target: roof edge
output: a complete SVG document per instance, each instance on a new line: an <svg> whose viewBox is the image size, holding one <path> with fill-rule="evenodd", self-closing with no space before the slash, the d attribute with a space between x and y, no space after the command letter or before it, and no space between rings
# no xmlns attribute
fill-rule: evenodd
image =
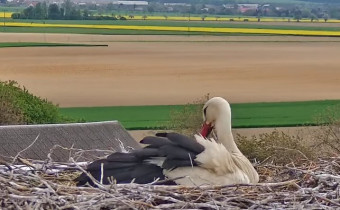
<svg viewBox="0 0 340 210"><path fill-rule="evenodd" d="M121 125L119 121L115 120L111 121L106 121L92 122L78 123L74 123L50 124L38 124L20 125L6 125L0 126L0 129L13 128L17 128L40 127L54 127L71 126L88 125L105 124L117 124Z"/></svg>

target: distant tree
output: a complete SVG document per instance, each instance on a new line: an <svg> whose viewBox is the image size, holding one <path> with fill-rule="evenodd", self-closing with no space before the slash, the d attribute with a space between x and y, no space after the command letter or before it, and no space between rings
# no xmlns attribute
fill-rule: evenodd
<svg viewBox="0 0 340 210"><path fill-rule="evenodd" d="M115 9L114 8L113 2L112 4L111 2L107 4L106 9L107 11L111 11Z"/></svg>
<svg viewBox="0 0 340 210"><path fill-rule="evenodd" d="M256 14L256 16L258 20L259 23L261 19L261 18L263 15L263 11L262 7L258 7L255 14Z"/></svg>
<svg viewBox="0 0 340 210"><path fill-rule="evenodd" d="M45 14L42 3L39 2L39 4L38 2L34 8L33 13L34 11L34 19L45 19L46 15L45 17Z"/></svg>
<svg viewBox="0 0 340 210"><path fill-rule="evenodd" d="M69 19L73 20L77 20L81 19L81 13L79 9L73 8L72 8L70 13L69 15Z"/></svg>
<svg viewBox="0 0 340 210"><path fill-rule="evenodd" d="M317 16L315 14L311 14L310 18L311 20L312 23L314 20L318 20Z"/></svg>
<svg viewBox="0 0 340 210"><path fill-rule="evenodd" d="M323 16L323 10L320 8L312 8L311 13L313 14L318 18L322 18Z"/></svg>
<svg viewBox="0 0 340 210"><path fill-rule="evenodd" d="M97 4L91 3L93 4L89 4L88 7L89 10L97 10L98 9Z"/></svg>
<svg viewBox="0 0 340 210"><path fill-rule="evenodd" d="M19 13L12 13L11 18L14 19L20 19L21 18L21 14Z"/></svg>
<svg viewBox="0 0 340 210"><path fill-rule="evenodd" d="M327 22L329 18L329 15L325 13L323 17L324 21Z"/></svg>
<svg viewBox="0 0 340 210"><path fill-rule="evenodd" d="M71 0L64 0L63 5L62 5L64 9L64 14L61 15L66 19L72 19L71 17L74 12L73 4L72 4Z"/></svg>
<svg viewBox="0 0 340 210"><path fill-rule="evenodd" d="M88 19L89 15L89 11L90 10L86 9L84 10L82 15L83 19Z"/></svg>
<svg viewBox="0 0 340 210"><path fill-rule="evenodd" d="M34 17L34 8L32 5L24 9L22 15L23 13L23 18L29 19L33 19Z"/></svg>
<svg viewBox="0 0 340 210"><path fill-rule="evenodd" d="M168 18L168 16L166 15L164 15L165 20L169 19Z"/></svg>
<svg viewBox="0 0 340 210"><path fill-rule="evenodd" d="M301 12L301 17L304 18L309 18L313 15L312 14L310 10L306 8L307 9L302 9Z"/></svg>
<svg viewBox="0 0 340 210"><path fill-rule="evenodd" d="M48 19L60 19L61 17L61 15L59 7L57 4L50 4L48 8Z"/></svg>
<svg viewBox="0 0 340 210"><path fill-rule="evenodd" d="M64 17L65 11L64 13L64 9L62 6L59 11L59 17L56 19L63 19Z"/></svg>
<svg viewBox="0 0 340 210"><path fill-rule="evenodd" d="M146 17L148 16L144 15L142 16L143 20L146 20L148 18Z"/></svg>
<svg viewBox="0 0 340 210"><path fill-rule="evenodd" d="M5 4L7 3L7 0L0 0L0 3Z"/></svg>
<svg viewBox="0 0 340 210"><path fill-rule="evenodd" d="M43 14L44 14L43 19L47 19L48 15L48 7L46 1L45 1L41 3L42 10Z"/></svg>
<svg viewBox="0 0 340 210"><path fill-rule="evenodd" d="M257 21L260 22L261 20L261 16L257 16Z"/></svg>
<svg viewBox="0 0 340 210"><path fill-rule="evenodd" d="M155 5L151 4L149 4L147 8L147 11L151 13L155 11Z"/></svg>
<svg viewBox="0 0 340 210"><path fill-rule="evenodd" d="M205 15L204 14L201 18L202 21L204 21L207 16Z"/></svg>
<svg viewBox="0 0 340 210"><path fill-rule="evenodd" d="M130 20L131 19L134 19L134 15L129 15Z"/></svg>
<svg viewBox="0 0 340 210"><path fill-rule="evenodd" d="M256 14L257 17L261 17L263 15L263 11L262 7L259 6L256 10L255 14Z"/></svg>
<svg viewBox="0 0 340 210"><path fill-rule="evenodd" d="M297 21L297 22L301 22L300 21L302 17L302 12L299 8L295 8L294 13L294 19L298 20Z"/></svg>

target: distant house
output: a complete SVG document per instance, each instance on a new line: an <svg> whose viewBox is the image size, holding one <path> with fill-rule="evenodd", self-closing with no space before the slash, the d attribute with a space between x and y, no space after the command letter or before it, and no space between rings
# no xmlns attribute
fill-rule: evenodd
<svg viewBox="0 0 340 210"><path fill-rule="evenodd" d="M143 11L146 10L147 6L149 5L147 1L112 1L113 5L117 5L119 8L123 8L127 10L139 11Z"/></svg>
<svg viewBox="0 0 340 210"><path fill-rule="evenodd" d="M80 2L79 1L78 6L82 6L83 7L87 5L87 3L85 2Z"/></svg>
<svg viewBox="0 0 340 210"><path fill-rule="evenodd" d="M182 8L186 8L191 7L191 4L185 3L164 3L163 5L165 6L168 12L171 12Z"/></svg>
<svg viewBox="0 0 340 210"><path fill-rule="evenodd" d="M117 5L132 6L148 6L148 2L146 1L113 1L112 3Z"/></svg>
<svg viewBox="0 0 340 210"><path fill-rule="evenodd" d="M190 7L191 5L192 4L184 3L164 3L164 6L175 6L186 7Z"/></svg>
<svg viewBox="0 0 340 210"><path fill-rule="evenodd" d="M235 5L233 4L223 4L222 6L226 9L234 9L235 7Z"/></svg>
<svg viewBox="0 0 340 210"><path fill-rule="evenodd" d="M31 1L29 5L30 6L34 7L40 2L38 1Z"/></svg>
<svg viewBox="0 0 340 210"><path fill-rule="evenodd" d="M242 13L243 13L250 11L256 11L258 9L259 5L260 4L238 4L238 11Z"/></svg>
<svg viewBox="0 0 340 210"><path fill-rule="evenodd" d="M204 8L200 9L203 11L208 12L215 11L219 9L219 6L214 5L206 4Z"/></svg>
<svg viewBox="0 0 340 210"><path fill-rule="evenodd" d="M10 160L20 152L20 156L27 159L46 160L49 154L53 161L68 161L71 155L76 161L92 160L96 157L106 155L116 151L120 152L125 149L128 150L142 148L121 125L118 121L109 121L107 122L83 123L61 124L29 125L20 125L0 126L0 159ZM81 153L80 149L87 152Z"/></svg>

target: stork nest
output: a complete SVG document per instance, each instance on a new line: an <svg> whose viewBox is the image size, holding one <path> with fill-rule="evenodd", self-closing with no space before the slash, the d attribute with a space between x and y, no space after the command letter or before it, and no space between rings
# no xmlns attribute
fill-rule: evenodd
<svg viewBox="0 0 340 210"><path fill-rule="evenodd" d="M340 156L335 158L320 159L314 162L306 161L298 166L291 164L280 166L269 164L256 166L261 178L261 184L242 184L222 186L200 186L194 187L154 185L150 184L120 184L102 185L98 183L98 188L86 187L76 187L72 180L84 170L76 163L61 163L26 160L17 158L22 162L21 166L9 164L3 161L0 167L0 208L5 209L147 209L154 208L167 209L171 208L220 209L241 209L245 208L262 209L298 209L302 208L315 209L340 208L339 187Z"/></svg>

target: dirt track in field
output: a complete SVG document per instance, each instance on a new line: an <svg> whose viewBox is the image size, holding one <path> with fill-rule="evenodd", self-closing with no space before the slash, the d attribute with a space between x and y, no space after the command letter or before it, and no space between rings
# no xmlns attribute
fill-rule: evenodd
<svg viewBox="0 0 340 210"><path fill-rule="evenodd" d="M108 44L108 47L51 47L29 48L0 48L0 80L16 80L35 94L53 101L63 107L74 106L101 106L124 105L167 104L181 104L189 102L208 93L225 97L231 102L282 101L316 100L325 99L340 99L340 38L294 37L250 37L188 36L110 36L88 35L36 34L6 34L0 33L0 42L54 42Z"/></svg>

